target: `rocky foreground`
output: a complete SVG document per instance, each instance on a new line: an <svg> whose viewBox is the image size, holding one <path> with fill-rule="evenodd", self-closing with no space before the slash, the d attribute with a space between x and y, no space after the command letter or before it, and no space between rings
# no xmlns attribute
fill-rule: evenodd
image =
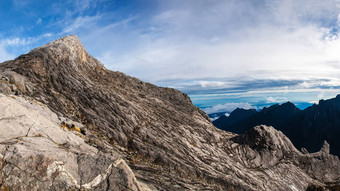
<svg viewBox="0 0 340 191"><path fill-rule="evenodd" d="M323 148L317 153L300 152L295 148L287 137L272 127L262 126L255 127L243 135L234 134L216 129L212 124L206 114L193 105L188 96L174 89L158 87L120 73L108 70L97 60L88 54L76 36L67 36L36 49L11 61L0 63L0 190L294 190L339 189L340 181L340 160L329 153L329 144L325 142Z"/></svg>

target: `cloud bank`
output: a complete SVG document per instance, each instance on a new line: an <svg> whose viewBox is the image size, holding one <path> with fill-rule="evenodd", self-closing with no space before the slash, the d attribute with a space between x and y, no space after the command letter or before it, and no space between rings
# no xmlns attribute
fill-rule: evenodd
<svg viewBox="0 0 340 191"><path fill-rule="evenodd" d="M36 0L29 1L15 1L12 6L13 18L0 24L4 32L0 32L0 61L13 58L39 45L68 34L77 34L89 52L103 62L108 69L120 71L158 85L176 88L189 94L196 105L223 105L227 102L234 103L247 103L251 101L267 103L285 100L304 99L310 102L336 94L340 88L340 52L339 30L340 24L340 0L262 0L258 1L246 0L210 0L134 1L81 0L57 2L51 1L44 1L38 4ZM19 17L26 22L18 23L13 17ZM307 92L311 93L309 97L301 96ZM0 13L7 14L12 14L0 9ZM210 103L206 100L217 100Z"/></svg>
<svg viewBox="0 0 340 191"><path fill-rule="evenodd" d="M53 15L59 15L54 19L43 19L39 17L33 20L38 26L46 20L46 26L56 30L50 33L52 37L70 34L78 34L91 53L100 59L108 68L121 71L133 76L155 83L178 79L202 83L203 89L212 86L234 86L228 80L241 78L251 80L297 80L328 79L338 82L338 74L340 70L340 56L337 52L340 48L339 31L339 2L334 0L319 1L315 0L287 0L239 1L235 0L219 1L190 0L186 1L153 1L142 3L129 4L109 3L105 1L85 0L87 1L68 1L64 7L61 3L51 4L49 8L53 10ZM2 45L2 51L10 52L8 46ZM16 2L16 7L22 7L23 3ZM14 53L4 54L3 60ZM131 9L137 7L141 7L136 12ZM25 1L24 5L29 6L29 1ZM51 32L46 29L41 34Z"/></svg>

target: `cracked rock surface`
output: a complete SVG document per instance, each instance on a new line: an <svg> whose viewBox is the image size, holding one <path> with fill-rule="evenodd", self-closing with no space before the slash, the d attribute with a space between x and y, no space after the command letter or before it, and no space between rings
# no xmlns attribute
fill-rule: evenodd
<svg viewBox="0 0 340 191"><path fill-rule="evenodd" d="M103 154L95 148L85 143L81 135L77 135L60 127L61 123L57 116L46 107L34 101L29 101L21 97L10 97L0 94L0 172L0 186L2 189L17 190L77 190L85 188L89 190L122 190L126 189L137 190L141 190L129 166L118 155L110 154Z"/></svg>
<svg viewBox="0 0 340 191"><path fill-rule="evenodd" d="M36 49L11 61L0 64L0 84L4 84L0 90L7 95L0 98L14 103L1 105L1 132L7 132L1 136L0 152L3 157L2 162L1 179L2 185L29 191L43 181L52 191L61 188L76 189L113 190L268 190L298 190L339 188L340 180L340 159L328 153L329 147L326 142L323 149L316 153L302 153L295 148L287 137L272 127L262 126L255 127L242 136L216 129L203 111L193 105L187 95L174 89L158 87L121 73L108 70L97 60L88 54L76 36L67 36ZM60 128L61 120L66 121L76 121L82 124L85 134L79 134ZM14 115L9 112L15 102L18 108L13 108ZM25 99L42 104L34 104L26 103ZM10 77L19 79L11 81ZM33 108L39 108L40 113Z"/></svg>

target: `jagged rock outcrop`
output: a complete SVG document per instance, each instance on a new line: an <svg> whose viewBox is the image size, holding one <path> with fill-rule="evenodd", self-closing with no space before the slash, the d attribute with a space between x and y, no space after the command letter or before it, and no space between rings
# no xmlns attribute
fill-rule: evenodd
<svg viewBox="0 0 340 191"><path fill-rule="evenodd" d="M55 161L63 161L65 170L73 176L78 184L58 179L49 178L46 174L46 170L41 169L42 177L52 182L51 190L59 188L62 183L67 187L78 189L77 185L90 185L98 176L109 181L98 181L103 184L96 185L94 189L125 190L122 188L156 190L304 190L309 186L325 187L339 184L339 159L325 152L311 154L298 151L283 134L271 127L259 126L241 136L216 129L212 124L206 114L192 104L188 96L174 89L157 87L121 73L108 70L97 60L88 54L76 36L68 36L36 49L11 61L0 64L1 87L0 91L8 95L17 95L15 99L31 99L43 103L59 117L54 124L62 123L61 119L69 119L81 123L84 133L77 137L79 145L62 141L56 143L68 146L64 156L70 155L75 166L67 168L68 159L50 155L47 148L64 150L53 143L45 144L45 150L34 147L35 142L27 142L33 138L25 137L27 156L31 153L41 153L50 158L46 168ZM6 178L8 173L2 167L1 174L2 186L15 185L15 180ZM30 168L29 164L17 157L20 153L5 149L4 151L11 153L18 163L22 165L21 169ZM39 169L30 171L28 179L34 179L34 173L39 174ZM43 134L51 131L50 137L60 137L51 130L44 129ZM38 137L33 140L44 139ZM315 172L311 169L320 169ZM13 81L9 78L19 79ZM63 169L58 167L51 169ZM13 145L21 146L17 143ZM112 174L107 174L111 170Z"/></svg>

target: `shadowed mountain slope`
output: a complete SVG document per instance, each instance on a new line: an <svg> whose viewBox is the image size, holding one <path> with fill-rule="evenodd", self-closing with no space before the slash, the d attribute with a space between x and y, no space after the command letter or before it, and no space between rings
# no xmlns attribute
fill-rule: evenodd
<svg viewBox="0 0 340 191"><path fill-rule="evenodd" d="M289 137L296 147L300 149L305 148L310 152L317 152L322 146L325 139L331 146L331 153L340 156L340 139L337 138L340 136L340 98L339 94L336 98L325 100L320 100L319 105L315 104L303 110L299 110L295 105L289 102L279 105L277 104L264 109L259 112L244 118L235 123L230 123L229 119L224 117L217 119L218 123L214 121L214 125L219 128L228 131L240 134L244 133L253 127L262 124L273 126L284 133L285 135Z"/></svg>
<svg viewBox="0 0 340 191"><path fill-rule="evenodd" d="M249 117L257 113L258 112L254 109L247 109L237 108L233 111L232 111L228 117L224 115L222 115L217 119L213 121L213 124L217 127L223 130L228 127L233 125L236 123L248 118Z"/></svg>

